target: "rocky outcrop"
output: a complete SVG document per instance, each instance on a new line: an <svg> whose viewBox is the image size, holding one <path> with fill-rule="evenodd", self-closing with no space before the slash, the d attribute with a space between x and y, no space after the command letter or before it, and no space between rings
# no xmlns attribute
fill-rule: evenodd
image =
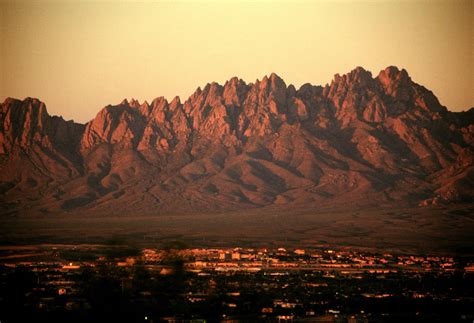
<svg viewBox="0 0 474 323"><path fill-rule="evenodd" d="M50 149L64 149L73 152L77 144L77 140L82 133L83 129L82 125L70 121L66 121L59 117L51 117L48 113L45 104L37 99L27 98L22 101L10 98L7 98L1 106L0 115L0 154L6 154L10 153L16 148L22 148L26 149L32 146L37 145Z"/></svg>

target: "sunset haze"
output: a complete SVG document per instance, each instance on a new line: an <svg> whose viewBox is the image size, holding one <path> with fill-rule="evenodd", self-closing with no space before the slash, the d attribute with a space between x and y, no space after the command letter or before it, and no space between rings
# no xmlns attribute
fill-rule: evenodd
<svg viewBox="0 0 474 323"><path fill-rule="evenodd" d="M86 123L105 105L119 103L124 97L150 101L157 96L164 96L170 100L177 94L184 100L200 86L212 81L223 83L235 75L250 83L274 72L297 88L307 81L317 85L330 83L335 73L345 73L360 65L376 75L387 66L395 65L408 71L412 79L433 91L443 105L453 111L467 110L474 105L473 64L474 58L473 1L387 1L381 2L317 1L224 1L204 2L186 1L110 2L90 2L70 1L64 2L8 1L0 3L1 42L0 71L0 100L10 97L37 97L46 103L49 113Z"/></svg>

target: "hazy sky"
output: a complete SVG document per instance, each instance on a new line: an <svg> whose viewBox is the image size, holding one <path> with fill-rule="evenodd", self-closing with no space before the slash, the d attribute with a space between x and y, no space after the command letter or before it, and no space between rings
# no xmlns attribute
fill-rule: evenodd
<svg viewBox="0 0 474 323"><path fill-rule="evenodd" d="M375 75L389 64L406 68L413 80L431 89L450 110L461 111L474 105L474 1L344 1L248 1L226 0L209 2L197 1L94 2L68 1L49 2L41 1L0 1L0 101L9 96L20 98L37 97L46 103L50 113L83 122L90 120L105 105L118 103L124 98L135 98L142 102L162 95L171 100L177 94L184 100L198 87L212 81L222 83L233 76L238 76L248 82L253 82L272 72L279 74L287 83L298 87L307 82L320 85L329 84L335 73L345 73L357 66L363 66Z"/></svg>

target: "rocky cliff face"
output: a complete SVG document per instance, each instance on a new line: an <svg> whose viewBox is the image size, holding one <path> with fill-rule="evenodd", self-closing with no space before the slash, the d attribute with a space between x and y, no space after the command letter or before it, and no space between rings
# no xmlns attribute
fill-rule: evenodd
<svg viewBox="0 0 474 323"><path fill-rule="evenodd" d="M125 100L118 105L105 107L85 126L49 116L43 103L35 99L16 100L8 99L1 105L0 126L1 185L2 213L84 211L122 213L145 213L211 211L267 206L315 208L325 205L349 206L384 203L429 204L473 201L473 110L454 114L442 106L432 92L412 81L406 71L390 66L375 77L369 72L359 67L344 76L336 75L332 83L323 87L305 84L297 90L274 74L250 84L234 77L222 85L212 83L198 89L183 103L178 97L169 102L160 96L150 103Z"/></svg>

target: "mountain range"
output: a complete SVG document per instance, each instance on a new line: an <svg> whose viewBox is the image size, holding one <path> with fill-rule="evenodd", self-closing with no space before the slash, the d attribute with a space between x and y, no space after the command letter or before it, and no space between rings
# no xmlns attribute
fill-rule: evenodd
<svg viewBox="0 0 474 323"><path fill-rule="evenodd" d="M465 112L452 112L442 105L431 91L413 81L405 69L389 66L376 76L360 67L342 76L336 74L331 83L324 86L305 84L297 89L274 74L248 84L234 76L223 85L211 83L199 88L183 103L177 96L170 102L160 96L150 103L124 100L119 104L106 106L89 123L81 124L48 114L45 104L34 97L21 100L8 98L0 105L0 215L23 215L67 213L112 214L120 215L219 212L271 206L284 209L352 208L382 205L426 206L436 204L471 203L474 196L474 107Z"/></svg>

